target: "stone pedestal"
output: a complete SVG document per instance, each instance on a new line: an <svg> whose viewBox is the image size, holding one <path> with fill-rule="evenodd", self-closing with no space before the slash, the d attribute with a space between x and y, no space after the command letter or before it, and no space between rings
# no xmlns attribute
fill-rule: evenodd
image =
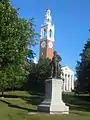
<svg viewBox="0 0 90 120"><path fill-rule="evenodd" d="M57 79L53 78L51 79L47 79L45 83L45 98L43 102L39 105L37 106L37 110L40 111L45 112L49 112L51 114L69 114L69 107L65 105L65 104L62 100L62 87L63 83L62 79Z"/></svg>

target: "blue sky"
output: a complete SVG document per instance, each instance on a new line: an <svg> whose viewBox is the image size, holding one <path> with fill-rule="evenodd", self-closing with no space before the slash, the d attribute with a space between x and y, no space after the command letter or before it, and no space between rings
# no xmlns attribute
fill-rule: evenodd
<svg viewBox="0 0 90 120"><path fill-rule="evenodd" d="M88 30L90 26L90 0L12 0L13 7L20 8L19 12L21 17L23 17L27 19L31 18L35 18L34 22L35 22L36 27L35 28L37 32L40 32L40 25L43 24L44 20L44 15L45 9L50 8L52 12L53 22L55 26L55 47L58 53L61 55L62 59L62 65L66 65L70 67L71 69L75 71L76 61L80 59L79 54L82 50L84 45L89 37L90 37L90 33ZM34 49L34 50L38 58L39 52L39 43Z"/></svg>

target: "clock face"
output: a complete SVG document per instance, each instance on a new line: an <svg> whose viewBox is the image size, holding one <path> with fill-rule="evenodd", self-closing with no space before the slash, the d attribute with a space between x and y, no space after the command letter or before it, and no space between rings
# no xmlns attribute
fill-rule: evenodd
<svg viewBox="0 0 90 120"><path fill-rule="evenodd" d="M41 44L41 47L44 48L45 48L46 44L46 42L44 40Z"/></svg>
<svg viewBox="0 0 90 120"><path fill-rule="evenodd" d="M51 42L49 42L48 45L49 48L53 48L53 43Z"/></svg>

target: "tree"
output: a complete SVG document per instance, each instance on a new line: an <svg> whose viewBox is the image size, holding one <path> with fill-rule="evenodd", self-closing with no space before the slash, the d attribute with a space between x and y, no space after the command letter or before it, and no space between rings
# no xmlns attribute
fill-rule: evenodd
<svg viewBox="0 0 90 120"><path fill-rule="evenodd" d="M39 92L44 92L45 88L45 80L52 77L52 63L53 61L51 59L47 58L42 58L44 59L40 59L38 63L39 64L35 64L33 63L30 65L30 69L27 70L29 70L28 83L27 81L28 85L29 90ZM58 63L59 62L61 61L61 57L57 54ZM61 66L59 63L59 73L61 76Z"/></svg>
<svg viewBox="0 0 90 120"><path fill-rule="evenodd" d="M18 14L17 9L13 8L9 1L10 0L1 0L0 3L0 88L3 95L3 91L8 88L9 89L14 89L15 87L20 88L21 86L21 82L22 80L22 84L25 79L26 72L25 71L25 58L27 55L29 51L28 50L28 45L30 45L31 46L36 44L37 37L37 33L35 31L34 26L32 20L33 19L27 20L23 19L18 16Z"/></svg>
<svg viewBox="0 0 90 120"><path fill-rule="evenodd" d="M28 77L28 83L27 81L28 85L28 88L33 91L44 92L45 88L45 80L49 78L51 75L51 64L50 66L51 60L47 58L43 58L42 60L39 60L38 64L34 64L33 62L31 65L29 73L30 71L30 73Z"/></svg>
<svg viewBox="0 0 90 120"><path fill-rule="evenodd" d="M52 61L48 58L44 58L38 62L37 66L39 78L39 80L43 80L41 81L48 79L46 78L50 77L51 73L51 66L50 63Z"/></svg>
<svg viewBox="0 0 90 120"><path fill-rule="evenodd" d="M89 90L90 86L90 79L89 81L90 77L90 40L89 38L87 42L84 46L84 50L83 48L81 55L80 53L81 60L77 62L76 70L78 82L78 87L80 91L85 91L83 92L87 91L90 92L90 88Z"/></svg>

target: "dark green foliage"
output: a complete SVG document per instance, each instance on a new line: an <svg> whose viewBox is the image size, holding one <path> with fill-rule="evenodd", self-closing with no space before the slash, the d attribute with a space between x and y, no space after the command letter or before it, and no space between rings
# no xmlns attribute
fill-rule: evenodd
<svg viewBox="0 0 90 120"><path fill-rule="evenodd" d="M40 59L38 63L39 64L33 64L35 63L29 64L28 70L27 70L29 74L28 79L27 86L28 84L28 89L31 91L37 92L41 92L44 93L45 91L45 80L54 76L52 76L53 70L53 65L52 67L53 59L51 62L51 60L47 58L42 58L44 59ZM57 54L58 66L56 67L60 68L58 70L59 74L57 75L61 75L62 70L61 72L61 66L59 62L61 61L61 57Z"/></svg>
<svg viewBox="0 0 90 120"><path fill-rule="evenodd" d="M37 35L34 30L32 20L29 20L29 21L18 17L18 14L16 9L12 7L8 0L1 0L0 5L0 88L2 92L6 89L11 89L18 88L18 89L22 87L22 83L26 82L25 81L26 72L25 71L25 57L28 53L28 44L30 44L30 47L36 44Z"/></svg>
<svg viewBox="0 0 90 120"><path fill-rule="evenodd" d="M80 53L81 60L77 62L76 72L77 74L76 73L78 81L77 83L79 83L77 85L77 89L80 91L86 92L86 91L90 92L90 40L89 38L87 42L84 46L84 50L83 48L81 55Z"/></svg>
<svg viewBox="0 0 90 120"><path fill-rule="evenodd" d="M43 80L42 81L48 78L49 76L50 78L51 72L51 64L50 66L51 60L47 58L46 58L42 59L42 60L38 62L37 67L38 72L39 80Z"/></svg>
<svg viewBox="0 0 90 120"><path fill-rule="evenodd" d="M30 73L28 77L28 88L33 91L44 92L45 88L45 83L44 83L46 79L50 77L51 73L51 64L50 66L51 60L47 58L48 59L45 58L41 60L37 63L39 64L34 64L33 62L30 66L30 70L29 71Z"/></svg>

